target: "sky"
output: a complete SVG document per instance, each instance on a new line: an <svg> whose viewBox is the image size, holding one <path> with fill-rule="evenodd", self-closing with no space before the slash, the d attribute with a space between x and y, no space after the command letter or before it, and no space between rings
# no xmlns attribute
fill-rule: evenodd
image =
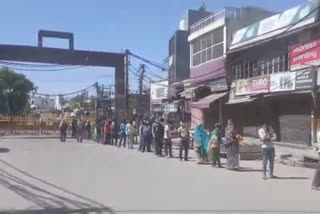
<svg viewBox="0 0 320 214"><path fill-rule="evenodd" d="M168 55L168 42L170 38L179 27L179 23L183 18L187 9L196 9L201 6L202 0L85 0L1 0L0 24L1 28L0 39L0 44L37 45L37 37L39 29L69 32L74 33L75 49L112 52L122 52L127 49L134 53L157 62L162 62ZM84 67L78 69L62 71L16 71L24 74L38 86L38 92L52 94L73 92L92 84L98 82L107 86L114 83L114 68ZM207 0L208 10L213 11L229 6L234 7L255 6L279 12L303 3L308 0ZM68 48L67 41L56 39L44 39L44 47ZM137 78L131 74L129 84L131 90L137 90ZM163 72L150 66L152 71L162 76L167 76ZM142 62L132 59L132 63L137 67Z"/></svg>

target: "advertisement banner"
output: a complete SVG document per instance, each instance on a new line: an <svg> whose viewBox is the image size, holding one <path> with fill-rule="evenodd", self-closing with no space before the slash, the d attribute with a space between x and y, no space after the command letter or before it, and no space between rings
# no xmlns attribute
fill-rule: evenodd
<svg viewBox="0 0 320 214"><path fill-rule="evenodd" d="M151 89L150 87L151 95L151 101L161 100L163 99L167 99L168 97L168 85L169 85L168 81L158 81L160 82L155 82L151 83Z"/></svg>
<svg viewBox="0 0 320 214"><path fill-rule="evenodd" d="M312 69L308 69L310 70L298 71L296 73L296 84L295 89L298 90L304 90L313 89L315 85L315 82L316 70Z"/></svg>
<svg viewBox="0 0 320 214"><path fill-rule="evenodd" d="M238 80L236 83L236 94L237 96L242 95L255 94L264 93L268 93L269 91L270 76L262 76L260 77L256 77L244 80Z"/></svg>
<svg viewBox="0 0 320 214"><path fill-rule="evenodd" d="M240 29L235 33L233 38L232 43L231 49L238 44L249 41L258 40L258 38L264 39L273 37L287 31L290 31L315 22L318 12L318 8L319 4L317 0L311 0L306 3L293 8L287 10L279 14L277 14L253 24L245 28Z"/></svg>
<svg viewBox="0 0 320 214"><path fill-rule="evenodd" d="M275 92L288 91L295 90L296 76L296 72L282 72L284 73L279 73L270 75L270 92Z"/></svg>
<svg viewBox="0 0 320 214"><path fill-rule="evenodd" d="M308 66L310 66L310 64L320 64L320 39L318 40L311 41L309 42L304 44L300 44L289 47L290 53L290 58L291 70L293 70Z"/></svg>

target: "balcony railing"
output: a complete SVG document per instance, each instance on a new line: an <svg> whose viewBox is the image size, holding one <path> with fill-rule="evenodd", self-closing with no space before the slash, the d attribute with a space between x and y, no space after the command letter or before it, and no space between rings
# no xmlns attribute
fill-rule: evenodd
<svg viewBox="0 0 320 214"><path fill-rule="evenodd" d="M235 14L235 13L237 9L235 8L225 8L223 9L218 11L211 14L195 23L190 27L190 34L191 34L213 23L217 21L223 20L227 17Z"/></svg>

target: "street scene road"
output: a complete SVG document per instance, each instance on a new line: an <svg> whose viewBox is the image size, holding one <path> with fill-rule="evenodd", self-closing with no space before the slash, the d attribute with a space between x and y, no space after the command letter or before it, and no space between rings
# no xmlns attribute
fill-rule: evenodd
<svg viewBox="0 0 320 214"><path fill-rule="evenodd" d="M132 150L94 143L87 141L81 144L72 139L67 139L66 143L60 143L58 138L37 136L9 136L0 138L0 213L320 213L319 202L319 192L310 190L314 170L305 168L291 167L279 164L275 164L275 173L279 179L262 180L261 161L240 161L241 167L239 171L229 171L224 168L218 169L206 164L200 165L196 164L192 154L189 162L181 161L177 158L158 158L152 153L141 153L136 149ZM177 157L177 150L174 148L174 156Z"/></svg>

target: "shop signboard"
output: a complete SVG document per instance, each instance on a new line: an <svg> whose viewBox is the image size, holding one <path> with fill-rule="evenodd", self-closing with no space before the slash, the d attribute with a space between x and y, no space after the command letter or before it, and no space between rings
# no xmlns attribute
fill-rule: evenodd
<svg viewBox="0 0 320 214"><path fill-rule="evenodd" d="M235 34L233 38L231 49L242 45L239 45L244 42L258 41L260 39L266 39L280 34L284 32L290 31L315 22L317 17L319 4L317 0L311 0L306 3L293 8L287 10L282 13L274 15L259 22L253 24L245 28L238 30Z"/></svg>
<svg viewBox="0 0 320 214"><path fill-rule="evenodd" d="M219 78L221 79L217 79L213 81L209 84L211 91L212 92L216 92L229 90L228 89L227 83L225 78Z"/></svg>
<svg viewBox="0 0 320 214"><path fill-rule="evenodd" d="M270 92L275 92L290 91L295 90L296 76L296 72L281 72L283 73L279 73L270 75Z"/></svg>
<svg viewBox="0 0 320 214"><path fill-rule="evenodd" d="M320 39L312 41L311 41L307 43L303 44L294 45L290 47L289 46L290 54L290 62L291 70L293 70L305 67L310 67L310 65L319 65L320 63Z"/></svg>
<svg viewBox="0 0 320 214"><path fill-rule="evenodd" d="M266 76L256 77L248 79L242 80L238 80L236 84L236 94L237 96L242 95L255 94L264 93L268 93L269 91L269 86L270 78L267 74Z"/></svg>
<svg viewBox="0 0 320 214"><path fill-rule="evenodd" d="M306 70L298 71L296 73L296 82L295 89L298 90L304 90L313 89L315 85L315 78L316 74L314 69L310 69Z"/></svg>

